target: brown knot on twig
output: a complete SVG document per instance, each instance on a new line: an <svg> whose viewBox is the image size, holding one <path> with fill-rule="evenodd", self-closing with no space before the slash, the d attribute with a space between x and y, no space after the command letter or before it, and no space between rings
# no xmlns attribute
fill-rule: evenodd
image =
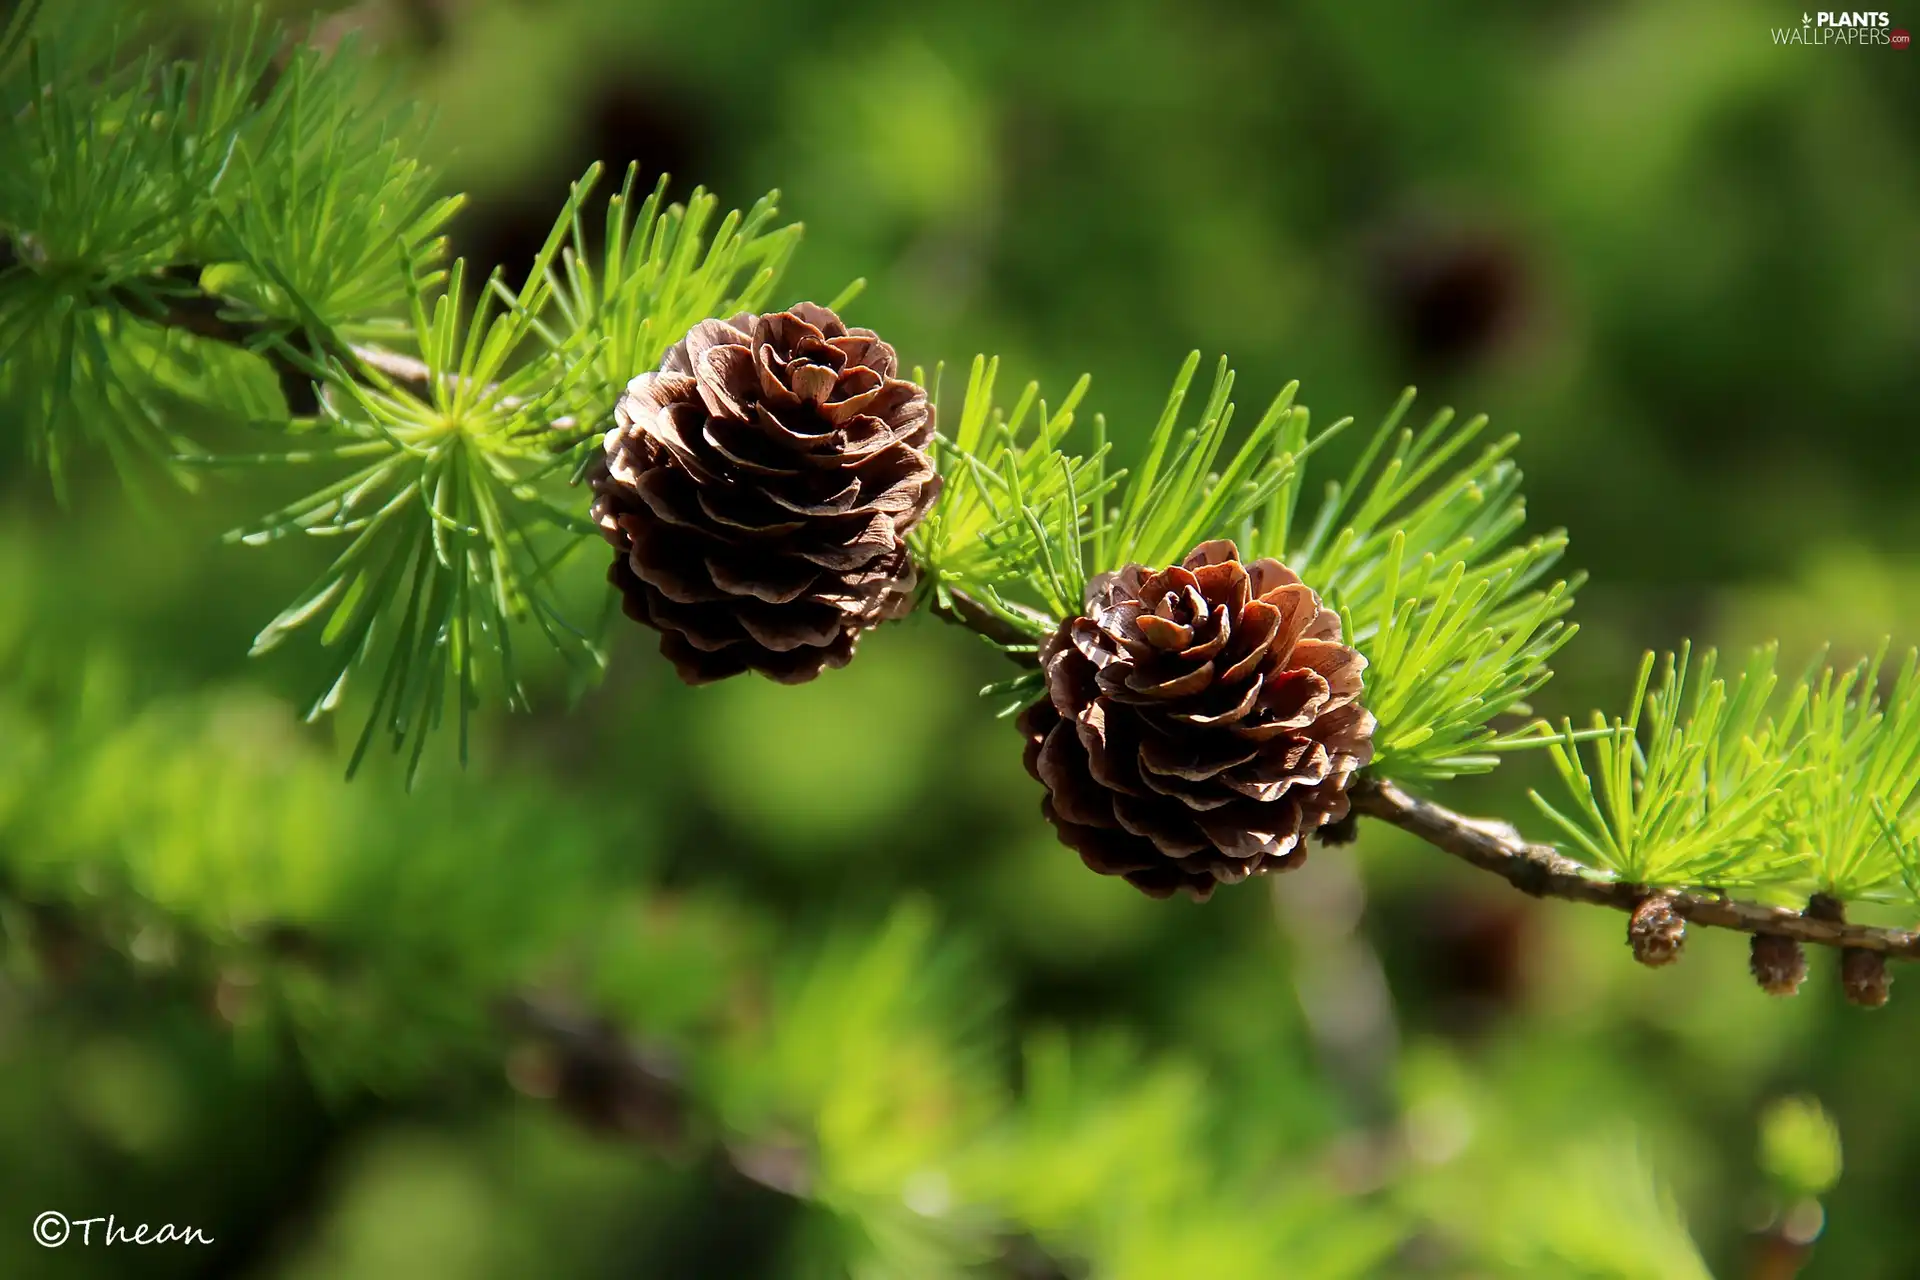
<svg viewBox="0 0 1920 1280"><path fill-rule="evenodd" d="M1750 969L1757 983L1766 993L1776 996L1795 995L1806 977L1807 963L1804 951L1797 940L1779 935L1755 934L1751 941Z"/></svg>
<svg viewBox="0 0 1920 1280"><path fill-rule="evenodd" d="M1882 953L1859 948L1847 948L1842 951L1841 972L1842 985L1848 1002L1864 1008L1877 1008L1885 1005L1889 1000L1891 980Z"/></svg>
<svg viewBox="0 0 1920 1280"><path fill-rule="evenodd" d="M1809 918L1837 924L1844 923L1845 919L1844 905L1838 898L1823 892L1812 894L1804 913Z"/></svg>
<svg viewBox="0 0 1920 1280"><path fill-rule="evenodd" d="M1649 967L1663 967L1678 962L1684 949L1686 922L1675 906L1675 895L1669 892L1652 892L1642 898L1629 916L1627 935L1636 960Z"/></svg>

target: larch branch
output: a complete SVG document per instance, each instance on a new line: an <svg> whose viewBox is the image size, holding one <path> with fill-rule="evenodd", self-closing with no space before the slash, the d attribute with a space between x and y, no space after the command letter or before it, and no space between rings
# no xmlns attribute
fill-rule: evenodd
<svg viewBox="0 0 1920 1280"><path fill-rule="evenodd" d="M1356 785L1351 794L1355 811L1403 829L1436 848L1501 877L1526 893L1632 912L1649 893L1649 887L1618 880L1580 864L1545 845L1526 842L1509 824L1471 818L1406 792L1388 779L1371 779ZM1849 923L1824 910L1799 910L1738 900L1713 891L1697 890L1665 891L1674 910L1691 923L1752 934L1786 937L1807 944L1862 950L1898 958L1920 958L1920 933L1910 930Z"/></svg>

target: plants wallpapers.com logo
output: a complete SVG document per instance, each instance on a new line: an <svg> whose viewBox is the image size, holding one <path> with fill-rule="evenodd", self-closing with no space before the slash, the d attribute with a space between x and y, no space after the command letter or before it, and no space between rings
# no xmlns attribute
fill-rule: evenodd
<svg viewBox="0 0 1920 1280"><path fill-rule="evenodd" d="M1803 12L1801 26L1773 28L1771 34L1775 45L1829 45L1862 47L1882 46L1904 51L1910 47L1911 37L1905 29L1894 29L1888 12L1821 11L1816 13Z"/></svg>

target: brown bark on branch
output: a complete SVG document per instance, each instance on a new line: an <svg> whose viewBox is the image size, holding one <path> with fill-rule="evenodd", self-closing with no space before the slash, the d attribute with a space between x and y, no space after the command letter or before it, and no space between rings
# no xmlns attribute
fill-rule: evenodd
<svg viewBox="0 0 1920 1280"><path fill-rule="evenodd" d="M197 283L201 268L189 265L169 268L147 284L162 286L156 293L161 305L157 312L148 298L126 286L112 291L115 301L152 322L210 340L251 350L269 363L278 378L293 417L312 417L319 409L311 372L289 353L286 343L300 340L301 332L285 321L246 317L231 300L203 291ZM370 344L352 343L331 352L356 374L375 372L424 400L430 392L434 376L429 364L416 357ZM572 431L579 425L571 416L554 419L550 424L555 430ZM517 409L523 402L513 397L502 397L497 404ZM444 381L452 386L464 380L448 373Z"/></svg>
<svg viewBox="0 0 1920 1280"><path fill-rule="evenodd" d="M1358 783L1351 793L1354 810L1398 827L1480 869L1494 873L1528 894L1591 904L1631 913L1648 893L1647 887L1616 880L1564 856L1548 846L1526 842L1509 824L1470 818L1408 793L1389 780L1375 779ZM1848 923L1824 911L1803 911L1742 901L1705 890L1672 892L1670 899L1673 909L1691 923L1752 934L1782 936L1807 944L1863 950L1899 958L1920 958L1920 933L1909 930Z"/></svg>

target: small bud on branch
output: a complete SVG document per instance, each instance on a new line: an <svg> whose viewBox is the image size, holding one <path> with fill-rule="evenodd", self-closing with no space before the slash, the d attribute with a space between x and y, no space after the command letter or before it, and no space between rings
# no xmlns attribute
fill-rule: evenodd
<svg viewBox="0 0 1920 1280"><path fill-rule="evenodd" d="M1803 948L1794 939L1771 934L1755 934L1751 942L1750 969L1755 979L1764 991L1774 996L1790 996L1797 993L1806 976L1807 964Z"/></svg>
<svg viewBox="0 0 1920 1280"><path fill-rule="evenodd" d="M1643 965L1657 968L1675 964L1681 957L1685 945L1686 920L1674 910L1672 894L1654 893L1642 899L1629 916L1627 935L1636 960Z"/></svg>

